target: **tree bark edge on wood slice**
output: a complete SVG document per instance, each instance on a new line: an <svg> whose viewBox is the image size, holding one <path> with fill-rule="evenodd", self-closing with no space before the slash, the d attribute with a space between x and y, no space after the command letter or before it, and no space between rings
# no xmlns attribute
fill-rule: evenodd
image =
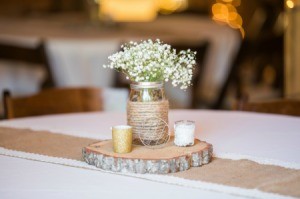
<svg viewBox="0 0 300 199"><path fill-rule="evenodd" d="M211 144L195 139L195 145L188 147L179 147L173 144L173 138L171 138L164 148L152 149L142 146L133 145L133 149L131 153L121 154L113 152L112 140L107 140L95 143L83 148L82 152L84 161L101 169L115 172L130 173L142 173L162 174L173 173L187 170L191 167L198 167L205 164L207 164L212 160L213 147Z"/></svg>

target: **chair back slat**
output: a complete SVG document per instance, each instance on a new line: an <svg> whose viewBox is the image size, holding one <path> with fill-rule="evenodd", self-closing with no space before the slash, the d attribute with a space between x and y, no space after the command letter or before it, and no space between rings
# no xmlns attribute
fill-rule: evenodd
<svg viewBox="0 0 300 199"><path fill-rule="evenodd" d="M281 100L276 100L264 102L256 102L240 101L236 108L238 110L254 112L267 113L275 114L279 114L295 116L300 116L300 100L290 99L279 99Z"/></svg>
<svg viewBox="0 0 300 199"><path fill-rule="evenodd" d="M52 89L44 90L37 94L32 96L14 98L7 94L7 91L4 95L5 114L7 119L18 118L23 117L45 115L52 114L69 113L82 112L99 111L103 110L102 100L101 95L101 90L96 88L65 88L63 89Z"/></svg>

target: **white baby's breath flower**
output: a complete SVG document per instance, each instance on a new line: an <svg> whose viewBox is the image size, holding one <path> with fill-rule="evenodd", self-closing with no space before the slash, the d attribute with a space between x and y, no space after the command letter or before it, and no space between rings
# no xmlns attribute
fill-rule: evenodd
<svg viewBox="0 0 300 199"><path fill-rule="evenodd" d="M195 58L196 52L194 52L189 49L186 51L181 51L177 54L175 49L172 49L170 45L162 43L159 39L153 41L149 39L149 40L142 41L139 43L131 41L127 44L121 45L122 51L116 53L108 57L110 63L107 65L103 65L104 68L108 68L115 69L122 72L126 74L126 79L130 79L137 82L146 81L167 81L171 80L173 86L175 87L179 85L181 89L185 89L191 85L192 75L193 71L193 67L196 63Z"/></svg>

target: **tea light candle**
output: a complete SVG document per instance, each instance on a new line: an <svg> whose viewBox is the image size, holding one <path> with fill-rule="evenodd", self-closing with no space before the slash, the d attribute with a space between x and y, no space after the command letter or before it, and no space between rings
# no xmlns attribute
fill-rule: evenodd
<svg viewBox="0 0 300 199"><path fill-rule="evenodd" d="M113 148L113 149L115 153L127 153L131 152L132 148L132 128L131 126L123 125L118 125L120 126L116 126L112 127Z"/></svg>
<svg viewBox="0 0 300 199"><path fill-rule="evenodd" d="M190 146L194 145L195 124L195 122L194 121L181 120L174 123L174 132L175 136L174 141L175 145L180 146Z"/></svg>

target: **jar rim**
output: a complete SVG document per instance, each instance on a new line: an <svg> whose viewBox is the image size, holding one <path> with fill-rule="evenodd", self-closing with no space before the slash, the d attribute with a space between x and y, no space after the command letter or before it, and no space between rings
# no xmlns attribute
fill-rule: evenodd
<svg viewBox="0 0 300 199"><path fill-rule="evenodd" d="M163 86L163 82L135 82L130 84L130 88L134 89L143 88L162 88Z"/></svg>

